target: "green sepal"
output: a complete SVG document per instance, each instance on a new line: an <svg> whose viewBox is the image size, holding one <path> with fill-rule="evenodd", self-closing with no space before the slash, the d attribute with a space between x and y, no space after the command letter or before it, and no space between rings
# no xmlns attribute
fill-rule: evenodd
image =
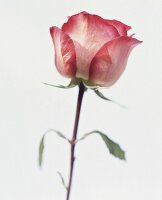
<svg viewBox="0 0 162 200"><path fill-rule="evenodd" d="M79 84L80 82L80 80L78 79L72 79L68 85L67 86L61 85L55 85L43 82L42 83L46 85L58 88L65 89L69 89L73 88Z"/></svg>
<svg viewBox="0 0 162 200"><path fill-rule="evenodd" d="M95 94L104 100L109 101L118 105L123 108L126 108L126 106L122 105L119 103L104 96L98 89L94 89Z"/></svg>
<svg viewBox="0 0 162 200"><path fill-rule="evenodd" d="M126 160L125 155L125 151L121 149L122 148L118 145L120 144L118 144L113 141L105 134L100 131L96 130L93 131L86 134L81 138L78 141L85 139L86 137L90 135L95 133L99 134L105 143L110 153L111 154L116 157L122 160Z"/></svg>
<svg viewBox="0 0 162 200"><path fill-rule="evenodd" d="M105 100L113 102L114 101L104 96L99 90L95 89L94 92L101 98Z"/></svg>

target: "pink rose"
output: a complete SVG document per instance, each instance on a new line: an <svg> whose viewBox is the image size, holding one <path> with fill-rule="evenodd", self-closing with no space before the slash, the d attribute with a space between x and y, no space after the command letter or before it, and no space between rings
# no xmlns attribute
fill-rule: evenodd
<svg viewBox="0 0 162 200"><path fill-rule="evenodd" d="M50 32L52 37L55 49L55 63L58 70L62 75L68 77L72 79L82 79L87 85L109 86L113 85L119 78L123 72L125 68L127 63L128 57L132 49L141 42L131 36L127 36L127 32L131 27L122 23L122 22L115 20L109 20L101 18L100 16L89 14L86 12L82 12L68 18L68 22L63 24L61 29L55 26L50 28Z"/></svg>

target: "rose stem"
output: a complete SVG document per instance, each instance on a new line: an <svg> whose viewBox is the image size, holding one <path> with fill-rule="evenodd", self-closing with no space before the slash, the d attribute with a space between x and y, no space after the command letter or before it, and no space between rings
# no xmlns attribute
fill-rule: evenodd
<svg viewBox="0 0 162 200"><path fill-rule="evenodd" d="M79 86L78 100L77 101L76 113L74 125L73 134L72 139L70 145L71 143L71 147L70 164L70 168L69 183L67 189L67 195L66 200L69 200L71 189L73 174L74 165L75 157L74 152L75 154L75 148L77 136L78 125L79 123L80 113L82 102L83 97L85 90L85 88L82 82L81 82Z"/></svg>

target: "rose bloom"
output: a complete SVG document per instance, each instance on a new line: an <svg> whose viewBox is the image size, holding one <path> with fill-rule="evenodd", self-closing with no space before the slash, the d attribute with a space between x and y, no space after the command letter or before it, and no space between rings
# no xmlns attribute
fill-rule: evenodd
<svg viewBox="0 0 162 200"><path fill-rule="evenodd" d="M132 49L141 42L131 36L128 36L127 32L131 29L131 27L121 22L116 20L112 20L104 19L99 16L90 14L86 12L82 12L68 18L67 23L64 23L61 29L55 26L50 28L51 36L54 44L55 50L55 63L58 71L64 76L74 79L82 80L85 84L91 86L95 86L108 87L114 84L119 78L123 72L126 66L129 55Z"/></svg>

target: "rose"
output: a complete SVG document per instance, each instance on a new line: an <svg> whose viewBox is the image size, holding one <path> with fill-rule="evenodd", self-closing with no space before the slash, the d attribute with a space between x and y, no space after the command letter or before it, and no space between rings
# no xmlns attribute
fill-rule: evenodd
<svg viewBox="0 0 162 200"><path fill-rule="evenodd" d="M104 19L99 16L90 14L86 12L82 12L68 18L67 23L64 23L61 29L55 26L50 28L50 32L52 37L55 49L55 63L58 70L63 76L69 77L72 79L80 79L88 85L99 86L110 86L114 84L119 78L123 72L126 66L129 55L132 49L141 42L131 36L127 36L127 32L131 27L122 23L122 22L115 20L110 20Z"/></svg>

